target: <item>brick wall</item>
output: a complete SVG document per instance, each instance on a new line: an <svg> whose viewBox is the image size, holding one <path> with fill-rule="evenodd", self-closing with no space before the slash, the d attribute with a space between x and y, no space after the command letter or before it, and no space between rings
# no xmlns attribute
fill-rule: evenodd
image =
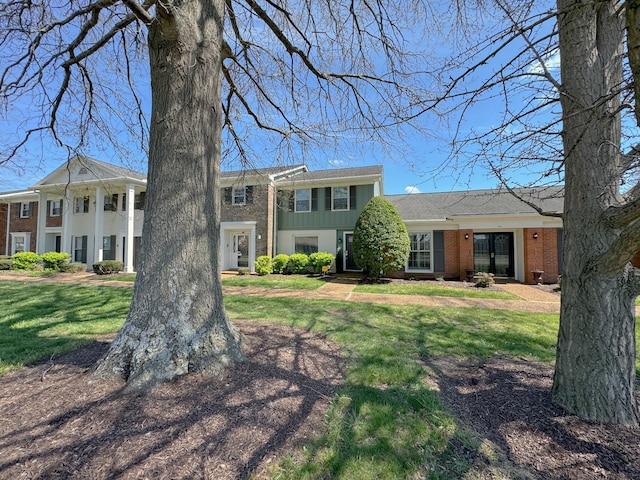
<svg viewBox="0 0 640 480"><path fill-rule="evenodd" d="M469 229L462 229L457 232L459 245L459 262L458 277L461 281L466 279L466 270L469 269L474 270L474 253L473 230Z"/></svg>
<svg viewBox="0 0 640 480"><path fill-rule="evenodd" d="M10 204L10 232L30 232L31 236L30 240L29 251L36 252L37 233L38 205L38 201L35 202L31 202L31 215L27 218L20 218L20 203L14 203Z"/></svg>
<svg viewBox="0 0 640 480"><path fill-rule="evenodd" d="M8 204L0 204L0 255L5 255L7 252L6 238L7 236L7 212Z"/></svg>
<svg viewBox="0 0 640 480"><path fill-rule="evenodd" d="M543 283L556 283L558 276L558 229L554 228L527 228L523 230L524 236L524 253L525 283L531 284L534 283L533 270L542 270L544 273L541 279ZM534 238L534 234L537 234L537 239Z"/></svg>
<svg viewBox="0 0 640 480"><path fill-rule="evenodd" d="M271 255L273 237L269 222L273 213L272 202L274 197L271 187L266 185L252 185L251 202L244 205L234 205L225 200L225 189L223 188L221 192L221 222L229 222L256 221L256 257L263 255Z"/></svg>

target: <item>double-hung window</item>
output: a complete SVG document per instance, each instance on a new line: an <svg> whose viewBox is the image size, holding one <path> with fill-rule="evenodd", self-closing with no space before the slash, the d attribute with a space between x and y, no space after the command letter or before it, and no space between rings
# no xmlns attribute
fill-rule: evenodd
<svg viewBox="0 0 640 480"><path fill-rule="evenodd" d="M59 199L58 200L54 200L50 201L50 208L49 215L53 217L54 216L60 216L62 213L62 201L63 200Z"/></svg>
<svg viewBox="0 0 640 480"><path fill-rule="evenodd" d="M332 187L332 210L335 211L349 210L349 197L350 192L349 187Z"/></svg>
<svg viewBox="0 0 640 480"><path fill-rule="evenodd" d="M20 204L20 218L29 218L31 215L31 206L30 202L24 202Z"/></svg>
<svg viewBox="0 0 640 480"><path fill-rule="evenodd" d="M88 213L89 211L89 204L90 198L89 196L85 196L83 197L76 197L75 200L75 213Z"/></svg>
<svg viewBox="0 0 640 480"><path fill-rule="evenodd" d="M295 212L311 212L311 189L301 189L295 191Z"/></svg>
<svg viewBox="0 0 640 480"><path fill-rule="evenodd" d="M410 252L408 262L408 270L431 270L431 233L409 233L410 245Z"/></svg>
<svg viewBox="0 0 640 480"><path fill-rule="evenodd" d="M117 211L118 201L118 194L114 194L112 195L108 195L104 196L104 204L103 211Z"/></svg>
<svg viewBox="0 0 640 480"><path fill-rule="evenodd" d="M233 187L232 198L233 205L245 205L246 203L246 188L244 187Z"/></svg>

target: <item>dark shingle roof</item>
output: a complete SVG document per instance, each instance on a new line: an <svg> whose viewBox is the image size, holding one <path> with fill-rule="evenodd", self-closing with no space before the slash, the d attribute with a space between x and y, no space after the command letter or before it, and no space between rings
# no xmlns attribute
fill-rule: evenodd
<svg viewBox="0 0 640 480"><path fill-rule="evenodd" d="M433 220L465 216L516 215L526 215L539 214L533 208L514 196L506 190L477 190L455 192L394 195L385 196L395 207L404 221L414 221ZM527 200L539 206L546 212L561 213L563 208L563 188L557 187L542 187L540 188L528 188L514 189L515 193Z"/></svg>

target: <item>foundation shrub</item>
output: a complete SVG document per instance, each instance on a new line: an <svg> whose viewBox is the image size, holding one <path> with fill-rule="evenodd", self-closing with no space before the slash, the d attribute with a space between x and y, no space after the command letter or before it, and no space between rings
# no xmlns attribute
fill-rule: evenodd
<svg viewBox="0 0 640 480"><path fill-rule="evenodd" d="M307 267L309 264L309 256L303 253L294 253L289 258L289 266L291 270L291 273L296 274L303 274L308 272Z"/></svg>
<svg viewBox="0 0 640 480"><path fill-rule="evenodd" d="M122 270L124 266L123 262L116 260L102 260L104 261L97 262L93 264L93 271L98 275L106 275L118 273Z"/></svg>
<svg viewBox="0 0 640 480"><path fill-rule="evenodd" d="M20 252L13 255L13 268L19 270L36 270L40 267L39 262L43 261L41 256L33 252Z"/></svg>
<svg viewBox="0 0 640 480"><path fill-rule="evenodd" d="M313 269L314 273L319 274L323 273L321 268L324 266L330 267L334 261L336 257L332 254L327 252L316 252L309 255L309 261Z"/></svg>
<svg viewBox="0 0 640 480"><path fill-rule="evenodd" d="M255 264L255 270L258 275L262 276L271 274L273 270L273 260L270 256L264 255L265 256L260 256L256 259Z"/></svg>
<svg viewBox="0 0 640 480"><path fill-rule="evenodd" d="M283 254L278 254L273 258L272 263L272 272L278 274L282 274L287 273L287 270L289 262L289 255Z"/></svg>

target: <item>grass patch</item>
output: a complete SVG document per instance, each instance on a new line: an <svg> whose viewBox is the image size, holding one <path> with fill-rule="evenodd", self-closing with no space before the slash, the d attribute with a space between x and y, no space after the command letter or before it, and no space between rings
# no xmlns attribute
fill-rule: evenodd
<svg viewBox="0 0 640 480"><path fill-rule="evenodd" d="M96 275L95 279L97 280L109 282L110 281L134 282L136 278L136 273L118 273L111 275Z"/></svg>
<svg viewBox="0 0 640 480"><path fill-rule="evenodd" d="M431 384L421 359L446 355L465 357L490 357L496 354L553 363L559 315L523 313L465 308L430 308L406 306L228 296L224 299L231 318L251 318L261 321L295 326L323 333L342 345L349 362L346 383L336 397L327 416L327 430L305 447L303 460L285 459L271 470L272 479L333 479L462 478L470 467L464 458L452 454L452 444L463 444L476 451L475 439L459 429L454 419L444 408Z"/></svg>
<svg viewBox="0 0 640 480"><path fill-rule="evenodd" d="M348 365L346 381L335 397L326 418L326 428L310 441L297 456L279 461L271 470L271 477L281 479L429 479L465 478L471 467L458 451L471 450L480 452L481 447L444 408L424 366L423 359L442 355L484 358L499 355L553 363L559 315L515 312L472 308L430 308L408 305L391 305L227 295L225 302L230 318L249 318L264 323L266 328L275 323L294 326L322 333L341 345ZM6 370L76 347L98 336L119 329L128 311L132 289L34 283L13 281L0 283L0 369Z"/></svg>
<svg viewBox="0 0 640 480"><path fill-rule="evenodd" d="M253 287L273 289L287 289L310 290L315 290L326 283L327 278L323 277L309 277L301 275L267 275L263 276L251 275L245 275L229 276L225 275L222 279L222 286L247 287Z"/></svg>
<svg viewBox="0 0 640 480"><path fill-rule="evenodd" d="M435 296L466 298L508 299L516 300L520 298L507 292L468 287L451 287L440 285L434 282L428 282L424 281L413 284L397 284L392 283L384 284L370 284L358 285L354 291L360 293L387 294L410 295Z"/></svg>
<svg viewBox="0 0 640 480"><path fill-rule="evenodd" d="M97 288L39 283L15 282L0 282L0 344L0 374L10 370L52 355L73 349L90 342L101 335L117 331L121 326L127 314L131 298L131 291L127 289Z"/></svg>

